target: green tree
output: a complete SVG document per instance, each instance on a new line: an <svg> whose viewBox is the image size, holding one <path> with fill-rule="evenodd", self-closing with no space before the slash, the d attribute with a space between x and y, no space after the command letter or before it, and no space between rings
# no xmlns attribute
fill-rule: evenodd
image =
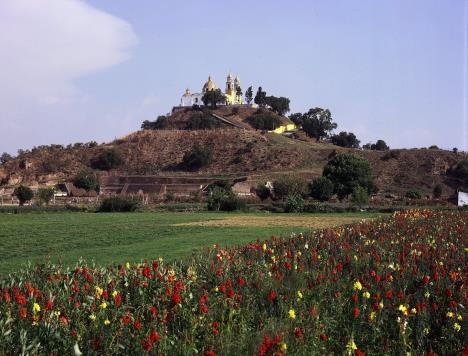
<svg viewBox="0 0 468 356"><path fill-rule="evenodd" d="M337 124L333 122L330 111L327 109L317 108L313 108L303 115L303 120L302 127L303 129L309 137L314 137L318 141L323 138L328 137L332 130L336 128Z"/></svg>
<svg viewBox="0 0 468 356"><path fill-rule="evenodd" d="M255 129L262 130L273 130L280 126L281 126L281 118L276 114L270 111L264 109L260 109L251 116L247 118L247 122L249 122Z"/></svg>
<svg viewBox="0 0 468 356"><path fill-rule="evenodd" d="M98 178L95 173L91 170L85 170L87 169L80 171L74 178L73 183L75 187L84 189L87 191L95 190L98 186Z"/></svg>
<svg viewBox="0 0 468 356"><path fill-rule="evenodd" d="M227 188L217 186L210 190L207 200L207 209L214 211L232 211L240 209L242 207L242 203L235 193L233 192L231 188Z"/></svg>
<svg viewBox="0 0 468 356"><path fill-rule="evenodd" d="M411 190L406 192L405 197L411 199L421 199L422 197L422 193L420 191L416 190Z"/></svg>
<svg viewBox="0 0 468 356"><path fill-rule="evenodd" d="M256 194L262 201L270 197L271 193L269 188L264 184L263 183L259 183L256 188L255 190Z"/></svg>
<svg viewBox="0 0 468 356"><path fill-rule="evenodd" d="M224 103L226 99L224 94L223 94L219 88L215 89L206 91L202 98L202 100L205 106L211 106L212 110L217 108L217 104Z"/></svg>
<svg viewBox="0 0 468 356"><path fill-rule="evenodd" d="M265 98L265 103L271 107L271 109L279 115L284 115L288 112L290 111L289 104L290 104L290 100L285 97L281 97L269 96Z"/></svg>
<svg viewBox="0 0 468 356"><path fill-rule="evenodd" d="M294 113L290 115L289 114L289 118L294 124L298 126L302 126L303 122L303 114L301 113Z"/></svg>
<svg viewBox="0 0 468 356"><path fill-rule="evenodd" d="M311 196L316 199L322 201L327 201L333 196L334 188L333 182L329 179L325 177L319 177L315 179L314 179L312 183L310 188Z"/></svg>
<svg viewBox="0 0 468 356"><path fill-rule="evenodd" d="M305 204L304 200L300 194L291 194L286 197L285 206L284 208L286 213L295 212L301 212L304 210L304 206Z"/></svg>
<svg viewBox="0 0 468 356"><path fill-rule="evenodd" d="M247 103L247 104L251 104L251 103L253 99L253 93L252 86L250 86L247 90L245 94L245 99Z"/></svg>
<svg viewBox="0 0 468 356"><path fill-rule="evenodd" d="M241 88L239 85L236 90L236 94L238 97L242 97L243 93Z"/></svg>
<svg viewBox="0 0 468 356"><path fill-rule="evenodd" d="M256 104L262 107L265 106L266 102L266 92L262 90L262 87L259 87L255 96L254 101Z"/></svg>
<svg viewBox="0 0 468 356"><path fill-rule="evenodd" d="M28 187L23 185L20 185L14 189L14 193L13 193L17 198L19 201L19 205L23 206L25 202L29 201L33 198L34 194L32 190Z"/></svg>
<svg viewBox="0 0 468 356"><path fill-rule="evenodd" d="M146 130L152 130L165 129L171 127L171 123L170 118L164 115L159 115L155 121L152 121L146 120L142 123L141 128L141 129Z"/></svg>
<svg viewBox="0 0 468 356"><path fill-rule="evenodd" d="M338 154L331 158L325 167L323 172L323 176L331 180L334 185L334 193L336 193L341 200L352 193L355 187L360 186L366 189L369 194L370 194L376 191L376 187L373 181L371 168L368 161L362 158L346 153Z"/></svg>
<svg viewBox="0 0 468 356"><path fill-rule="evenodd" d="M355 205L361 208L365 205L368 204L369 198L368 192L367 189L358 185L353 189L351 197L351 202Z"/></svg>
<svg viewBox="0 0 468 356"><path fill-rule="evenodd" d="M348 132L350 133L342 131L338 134L332 135L331 138L331 142L335 145L348 148L359 148L360 141L357 138L354 133Z"/></svg>
<svg viewBox="0 0 468 356"><path fill-rule="evenodd" d="M199 144L195 144L190 151L187 151L184 155L182 163L183 167L189 170L197 170L211 163L212 155L211 150L209 146L204 146Z"/></svg>
<svg viewBox="0 0 468 356"><path fill-rule="evenodd" d="M465 181L468 182L468 160L466 159L465 159L457 163L457 165L448 171L448 174L454 177Z"/></svg>
<svg viewBox="0 0 468 356"><path fill-rule="evenodd" d="M47 187L45 188L39 188L36 194L38 201L41 205L43 204L48 205L54 196L55 191L54 188Z"/></svg>
<svg viewBox="0 0 468 356"><path fill-rule="evenodd" d="M280 177L273 182L273 189L274 195L276 199L285 199L288 195L292 195L296 194L301 196L305 196L309 193L307 181L303 178L294 176L285 175Z"/></svg>
<svg viewBox="0 0 468 356"><path fill-rule="evenodd" d="M207 129L212 129L222 127L223 125L221 122L210 115L206 115L205 113L201 112L195 112L189 117L186 128L190 130Z"/></svg>
<svg viewBox="0 0 468 356"><path fill-rule="evenodd" d="M391 149L389 147L384 140L377 140L377 142L376 143L371 145L371 150L387 150Z"/></svg>
<svg viewBox="0 0 468 356"><path fill-rule="evenodd" d="M123 164L123 160L120 153L116 149L110 148L112 149L106 149L98 154L98 156L91 160L91 166L93 169L108 170L116 168Z"/></svg>

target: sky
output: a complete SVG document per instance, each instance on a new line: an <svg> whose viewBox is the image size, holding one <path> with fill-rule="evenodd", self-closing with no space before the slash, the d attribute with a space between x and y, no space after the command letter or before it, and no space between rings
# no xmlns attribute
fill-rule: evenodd
<svg viewBox="0 0 468 356"><path fill-rule="evenodd" d="M224 88L227 74L231 72L240 76L242 88L262 86L268 95L285 96L291 99L291 112L304 112L313 107L329 108L338 127L337 131L353 131L363 144L383 139L393 148L427 147L433 145L448 149L468 150L467 104L468 90L468 0L302 0L278 1L270 0L244 1L190 0L168 1L140 0L1 0L0 5L0 152L15 154L17 150L45 144L63 144L92 141L107 142L137 130L144 120L154 120L158 115L170 112L186 88L198 93L210 73L218 87Z"/></svg>

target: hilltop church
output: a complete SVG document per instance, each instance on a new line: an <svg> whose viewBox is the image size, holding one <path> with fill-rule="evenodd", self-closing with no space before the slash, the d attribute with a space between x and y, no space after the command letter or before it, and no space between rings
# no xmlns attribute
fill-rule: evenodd
<svg viewBox="0 0 468 356"><path fill-rule="evenodd" d="M244 104L242 93L240 85L240 80L238 76L234 79L230 72L226 80L226 88L224 94L226 99L224 105L240 105ZM194 105L203 105L202 97L207 91L214 90L218 89L216 85L209 75L207 82L203 86L202 93L191 93L190 89L187 88L181 98L180 105L182 107L190 107Z"/></svg>

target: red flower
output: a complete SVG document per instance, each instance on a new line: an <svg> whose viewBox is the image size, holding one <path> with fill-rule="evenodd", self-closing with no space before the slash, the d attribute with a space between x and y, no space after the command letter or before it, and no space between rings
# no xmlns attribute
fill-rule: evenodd
<svg viewBox="0 0 468 356"><path fill-rule="evenodd" d="M351 298L354 303L357 303L358 302L358 298L357 294L353 294Z"/></svg>
<svg viewBox="0 0 468 356"><path fill-rule="evenodd" d="M359 350L355 350L354 355L357 356L365 356L365 353L362 351L358 349Z"/></svg>
<svg viewBox="0 0 468 356"><path fill-rule="evenodd" d="M121 305L121 298L120 293L117 293L114 298L115 306L118 307Z"/></svg>
<svg viewBox="0 0 468 356"><path fill-rule="evenodd" d="M201 313L206 314L208 313L209 309L207 305L206 304L202 304L201 303L200 308Z"/></svg>
<svg viewBox="0 0 468 356"><path fill-rule="evenodd" d="M141 326L141 324L139 320L137 319L136 319L133 324L134 329L136 330L140 330Z"/></svg>
<svg viewBox="0 0 468 356"><path fill-rule="evenodd" d="M127 314L128 315L124 315L122 318L122 322L125 326L129 324L131 320L130 316Z"/></svg>
<svg viewBox="0 0 468 356"><path fill-rule="evenodd" d="M171 299L173 306L175 306L181 302L181 297L179 293L177 293L173 295Z"/></svg>
<svg viewBox="0 0 468 356"><path fill-rule="evenodd" d="M160 338L160 335L154 330L153 329L150 335L150 339L152 343L156 343L159 342Z"/></svg>
<svg viewBox="0 0 468 356"><path fill-rule="evenodd" d="M26 318L27 316L27 309L23 307L24 308L20 308L19 313L20 318Z"/></svg>
<svg viewBox="0 0 468 356"><path fill-rule="evenodd" d="M156 316L158 315L158 309L154 306L153 305L150 309L150 312L153 319L157 317Z"/></svg>
<svg viewBox="0 0 468 356"><path fill-rule="evenodd" d="M151 351L152 347L152 345L151 340L150 340L146 338L141 340L141 345L144 351L149 352Z"/></svg>
<svg viewBox="0 0 468 356"><path fill-rule="evenodd" d="M320 337L319 335L321 341L326 341L328 340L328 336L326 334L322 333L321 335L320 333Z"/></svg>
<svg viewBox="0 0 468 356"><path fill-rule="evenodd" d="M424 286L428 285L429 281L430 281L430 277L426 275L427 276L424 276L422 281Z"/></svg>
<svg viewBox="0 0 468 356"><path fill-rule="evenodd" d="M245 279L241 277L239 277L237 281L238 286L241 287L245 285L246 283Z"/></svg>
<svg viewBox="0 0 468 356"><path fill-rule="evenodd" d="M360 312L358 308L353 308L352 314L355 318L359 316Z"/></svg>
<svg viewBox="0 0 468 356"><path fill-rule="evenodd" d="M275 290L271 290L268 295L267 298L268 300L272 302L272 301L276 300L277 296L277 294Z"/></svg>
<svg viewBox="0 0 468 356"><path fill-rule="evenodd" d="M304 335L302 328L296 327L294 331L295 337L298 338L302 338Z"/></svg>

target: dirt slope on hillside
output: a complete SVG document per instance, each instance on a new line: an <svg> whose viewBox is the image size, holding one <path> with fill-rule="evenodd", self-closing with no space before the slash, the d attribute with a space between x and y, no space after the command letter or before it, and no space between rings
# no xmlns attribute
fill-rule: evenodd
<svg viewBox="0 0 468 356"><path fill-rule="evenodd" d="M393 193L401 195L408 190L415 188L427 193L431 192L436 183L446 184L444 190L451 195L458 183L451 180L445 174L447 169L462 159L463 155L441 150L414 149L410 150L400 150L397 158L385 159L386 152L345 149L329 144L317 143L313 140L303 139L293 139L272 133L264 134L257 131L233 129L221 129L217 130L183 131L178 130L138 131L111 143L94 147L78 146L63 149L59 146L51 146L39 148L26 153L0 167L0 185L11 186L21 183L29 184L33 186L40 184L52 184L62 181L70 181L78 171L89 166L92 159L105 149L115 148L123 156L124 163L120 168L104 174L141 175L251 175L261 179L292 171L309 178L320 175L324 166L333 152L350 152L365 157L371 164L377 184L381 193ZM188 172L181 169L180 164L184 155L196 143L209 146L213 154L213 159L210 165L196 172Z"/></svg>

